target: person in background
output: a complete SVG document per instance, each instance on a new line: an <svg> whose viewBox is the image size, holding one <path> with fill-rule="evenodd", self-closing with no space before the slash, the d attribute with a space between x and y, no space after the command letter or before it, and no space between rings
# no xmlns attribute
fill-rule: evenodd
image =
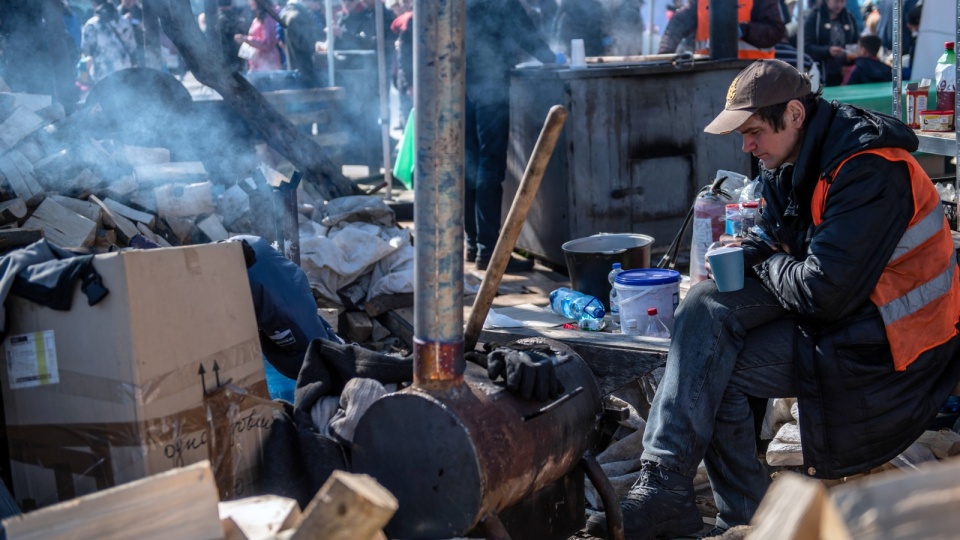
<svg viewBox="0 0 960 540"><path fill-rule="evenodd" d="M119 16L118 9L107 0L93 0L94 11L95 15L84 24L81 37L81 53L92 59L91 78L98 82L111 73L137 65L135 54L137 46L134 36L134 29L128 20Z"/></svg>
<svg viewBox="0 0 960 540"><path fill-rule="evenodd" d="M892 82L892 68L878 59L878 54L881 47L881 41L879 37L872 35L863 35L858 40L857 53L853 67L847 74L842 85L871 83L876 82Z"/></svg>
<svg viewBox="0 0 960 540"><path fill-rule="evenodd" d="M545 63L553 63L556 57L535 28L534 24L518 0L467 0L465 42L466 61L465 156L465 185L464 221L467 261L475 261L477 269L486 270L500 234L502 213L503 183L505 179L509 129L509 72L516 65L531 56ZM507 272L527 271L533 268L533 260L512 257L506 267Z"/></svg>
<svg viewBox="0 0 960 540"><path fill-rule="evenodd" d="M572 39L583 39L585 56L601 56L606 54L608 46L612 43L612 37L608 34L609 20L605 7L600 0L560 0L553 28L554 39L569 58Z"/></svg>
<svg viewBox="0 0 960 540"><path fill-rule="evenodd" d="M254 17L246 34L238 34L234 35L234 41L239 44L242 52L244 43L254 49L247 59L247 66L248 72L258 72L277 71L282 69L276 22L256 0L249 0L249 7Z"/></svg>
<svg viewBox="0 0 960 540"><path fill-rule="evenodd" d="M321 72L315 62L315 43L325 40L324 32L325 22L322 12L322 4L317 0L289 0L280 13L280 18L287 27L285 34L287 48L288 68L299 72L304 87L315 87L320 85Z"/></svg>
<svg viewBox="0 0 960 540"><path fill-rule="evenodd" d="M141 6L137 0L120 0L119 15L128 20L132 26L134 31L134 39L137 45L136 56L138 65L145 66L145 49L143 18L143 11Z"/></svg>
<svg viewBox="0 0 960 540"><path fill-rule="evenodd" d="M399 95L399 129L405 129L408 117L413 107L413 6L411 0L393 0L390 6L395 18L390 27L395 37L395 45L396 51L393 81Z"/></svg>
<svg viewBox="0 0 960 540"><path fill-rule="evenodd" d="M786 36L786 29L778 0L744 0L738 4L739 58L744 59L774 58L774 46ZM692 50L699 54L709 54L709 0L691 0L686 6L677 9L664 31L660 41L659 54L671 54L677 52L684 41L694 38L692 47L685 46L684 50Z"/></svg>
<svg viewBox="0 0 960 540"><path fill-rule="evenodd" d="M947 219L934 185L912 155L920 143L912 130L897 119L823 98L795 68L776 59L755 61L735 77L727 92L725 108L704 130L712 134L740 133L743 150L758 158L764 208L742 241L745 280L741 290L720 293L711 278L695 284L679 306L663 377L652 403L643 439L642 474L621 503L627 537L634 540L681 536L696 532L703 524L695 502L693 479L701 459L705 464L718 510L717 527L721 530L750 522L771 480L768 471L757 457L755 426L748 398L798 397L804 473L817 478L838 478L865 472L891 460L912 444L936 416L960 377L960 273ZM605 515L588 519L588 531L598 536L607 531Z"/></svg>
<svg viewBox="0 0 960 540"><path fill-rule="evenodd" d="M856 44L860 31L853 17L845 6L845 0L824 0L820 7L807 14L804 26L805 51L823 66L822 72L826 86L837 86L842 84L844 67L849 63L845 46Z"/></svg>
<svg viewBox="0 0 960 540"><path fill-rule="evenodd" d="M220 51L223 65L233 72L243 72L247 66L247 62L239 56L240 42L235 40L235 36L246 32L250 25L243 12L232 4L232 0L217 0L217 17L215 23L216 34L220 40Z"/></svg>
<svg viewBox="0 0 960 540"><path fill-rule="evenodd" d="M893 1L902 1L901 10L901 51L905 51L912 50L914 42L914 35L908 27L906 14L908 14L915 8L922 5L921 0L879 0L877 7L880 18L877 29L877 34L881 39L884 50L888 53L892 53L893 49Z"/></svg>

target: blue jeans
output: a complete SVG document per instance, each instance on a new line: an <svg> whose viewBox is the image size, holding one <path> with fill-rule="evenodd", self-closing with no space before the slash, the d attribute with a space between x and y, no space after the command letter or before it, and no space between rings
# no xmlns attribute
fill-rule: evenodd
<svg viewBox="0 0 960 540"><path fill-rule="evenodd" d="M756 278L747 277L742 291L719 293L713 280L707 280L692 287L676 313L674 333L663 377L654 397L643 441L643 458L692 478L701 460L705 462L718 509L718 525L728 527L749 523L769 483L769 476L763 464L757 459L756 432L748 396L764 398L797 396L797 384L794 365L794 347L798 333L795 319Z"/></svg>
<svg viewBox="0 0 960 540"><path fill-rule="evenodd" d="M477 247L478 258L490 258L500 233L502 211L503 183L506 172L509 126L509 102L486 104L472 102L469 98L466 102L465 137L466 144L465 161L465 186L464 221L466 244L470 247Z"/></svg>

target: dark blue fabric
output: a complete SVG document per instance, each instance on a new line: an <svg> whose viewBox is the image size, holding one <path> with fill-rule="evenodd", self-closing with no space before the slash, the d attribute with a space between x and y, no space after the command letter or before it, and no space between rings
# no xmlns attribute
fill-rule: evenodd
<svg viewBox="0 0 960 540"><path fill-rule="evenodd" d="M313 339L320 338L339 341L332 329L317 313L317 307L306 275L300 267L285 257L262 238L254 236L235 236L229 240L246 242L254 252L257 260L247 268L263 353L267 359L280 373L292 379L297 379L308 346Z"/></svg>
<svg viewBox="0 0 960 540"><path fill-rule="evenodd" d="M499 236L502 213L503 182L506 174L507 148L509 128L509 104L505 102L489 104L475 103L468 99L466 105L465 137L466 143L465 170L465 201L464 212L465 234L467 246L477 248L478 258L490 258Z"/></svg>

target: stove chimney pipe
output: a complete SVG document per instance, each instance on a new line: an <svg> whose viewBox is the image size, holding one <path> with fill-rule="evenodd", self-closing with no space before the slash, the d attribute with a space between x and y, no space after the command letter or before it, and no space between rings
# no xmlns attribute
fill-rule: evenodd
<svg viewBox="0 0 960 540"><path fill-rule="evenodd" d="M414 384L427 390L445 390L461 386L465 367L463 317L463 239L465 68L464 36L466 8L464 0L414 0L414 11L415 147L415 245Z"/></svg>

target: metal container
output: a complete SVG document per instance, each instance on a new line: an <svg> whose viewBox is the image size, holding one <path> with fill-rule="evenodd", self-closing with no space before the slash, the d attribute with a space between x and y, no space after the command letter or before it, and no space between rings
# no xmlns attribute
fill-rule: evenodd
<svg viewBox="0 0 960 540"><path fill-rule="evenodd" d="M390 537L414 539L458 537L472 531L488 514L500 512L564 476L575 467L589 446L591 434L602 410L599 391L592 373L583 360L565 345L548 341L553 349L565 351L569 358L557 366L558 376L566 392L556 400L545 402L526 401L489 380L484 369L468 363L464 383L445 393L429 392L416 386L386 396L375 402L362 417L355 432L352 458L354 472L370 474L399 499L399 510L385 529Z"/></svg>
<svg viewBox="0 0 960 540"><path fill-rule="evenodd" d="M624 270L650 267L651 251L654 241L653 237L641 234L625 233L621 234L600 234L568 241L562 245L568 271L573 289L596 297L606 304L611 288L608 278L613 263L619 262Z"/></svg>

